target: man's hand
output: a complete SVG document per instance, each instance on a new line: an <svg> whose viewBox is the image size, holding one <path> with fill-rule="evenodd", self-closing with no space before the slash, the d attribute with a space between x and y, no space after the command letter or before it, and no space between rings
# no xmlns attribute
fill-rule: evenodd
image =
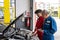
<svg viewBox="0 0 60 40"><path fill-rule="evenodd" d="M37 30L43 33L44 31L45 30L39 29Z"/></svg>
<svg viewBox="0 0 60 40"><path fill-rule="evenodd" d="M36 36L37 32L37 30L34 32L32 32L32 36Z"/></svg>

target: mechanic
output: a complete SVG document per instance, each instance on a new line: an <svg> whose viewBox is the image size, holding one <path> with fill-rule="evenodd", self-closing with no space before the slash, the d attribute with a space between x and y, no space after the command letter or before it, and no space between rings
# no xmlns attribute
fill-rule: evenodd
<svg viewBox="0 0 60 40"><path fill-rule="evenodd" d="M34 35L38 34L38 38L41 40L42 40L43 34L44 33L40 32L40 28L41 30L43 26L44 18L42 16L42 11L43 10L39 9L35 11L35 13L39 18L37 20L35 30Z"/></svg>
<svg viewBox="0 0 60 40"><path fill-rule="evenodd" d="M43 40L54 40L54 34L57 30L56 20L55 22L54 18L53 18L48 14L50 14L47 10L43 10L42 14L44 18L43 30L40 30L42 32L43 31Z"/></svg>

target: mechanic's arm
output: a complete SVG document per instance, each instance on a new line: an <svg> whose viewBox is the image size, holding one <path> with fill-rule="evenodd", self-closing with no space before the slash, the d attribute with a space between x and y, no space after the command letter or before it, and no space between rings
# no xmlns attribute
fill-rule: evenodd
<svg viewBox="0 0 60 40"><path fill-rule="evenodd" d="M36 35L37 33L37 28L35 28L35 32L34 30L33 35Z"/></svg>
<svg viewBox="0 0 60 40"><path fill-rule="evenodd" d="M56 21L53 19L51 24L51 28L50 33L54 34L57 30L57 28Z"/></svg>
<svg viewBox="0 0 60 40"><path fill-rule="evenodd" d="M52 19L51 23L50 27L51 26L50 30L44 30L44 33L48 35L50 34L54 34L57 30L57 26L55 20L53 20Z"/></svg>

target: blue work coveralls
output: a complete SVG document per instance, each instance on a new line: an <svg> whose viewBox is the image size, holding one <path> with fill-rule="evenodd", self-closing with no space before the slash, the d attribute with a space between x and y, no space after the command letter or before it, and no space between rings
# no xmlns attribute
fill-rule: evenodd
<svg viewBox="0 0 60 40"><path fill-rule="evenodd" d="M44 32L43 36L43 40L54 40L54 34L57 30L57 26L55 21L50 15L47 19L46 17L43 27Z"/></svg>

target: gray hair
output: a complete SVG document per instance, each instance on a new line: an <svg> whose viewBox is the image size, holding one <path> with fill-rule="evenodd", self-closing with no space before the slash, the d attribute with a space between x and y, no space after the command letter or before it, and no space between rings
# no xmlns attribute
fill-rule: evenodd
<svg viewBox="0 0 60 40"><path fill-rule="evenodd" d="M45 10L43 10L42 14L49 14L49 11Z"/></svg>

